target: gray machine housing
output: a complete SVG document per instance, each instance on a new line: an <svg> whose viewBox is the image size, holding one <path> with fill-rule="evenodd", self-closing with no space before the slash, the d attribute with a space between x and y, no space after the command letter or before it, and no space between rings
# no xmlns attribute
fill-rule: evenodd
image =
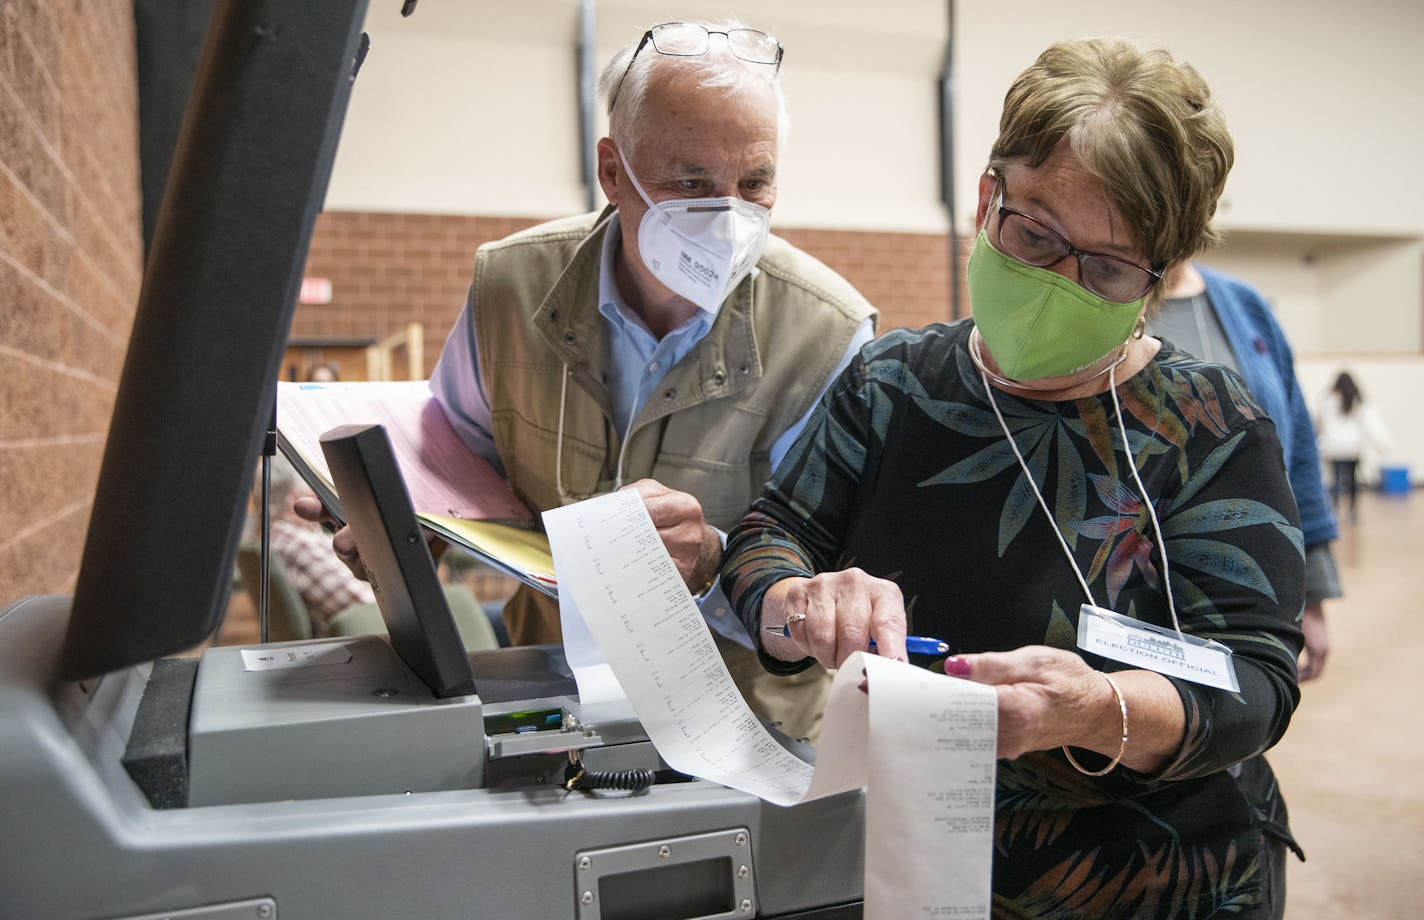
<svg viewBox="0 0 1424 920"><path fill-rule="evenodd" d="M288 918L529 918L860 917L863 871L863 795L849 793L786 809L705 780L659 783L640 793L568 793L559 783L567 747L580 748L590 768L664 767L627 711L583 712L573 697L554 697L484 706L477 696L435 701L379 637L342 640L353 656L348 666L242 671L240 648L210 648L201 659L193 692L189 754L192 801L185 807L159 808L152 804L121 764L153 665L145 663L89 680L60 681L55 669L68 618L68 597L27 597L0 611L0 914L9 920L161 916ZM530 708L561 708L571 721L547 738L529 740L527 732L490 736L480 726ZM248 648L282 651L286 643Z"/></svg>
<svg viewBox="0 0 1424 920"><path fill-rule="evenodd" d="M474 696L437 700L378 636L363 636L271 645L266 649L212 648L203 656L198 671L188 732L188 805L195 806L373 794L383 792L478 788L483 780L483 724L480 700ZM243 652L268 651L271 658L297 660L296 652L319 654L314 663L249 670Z"/></svg>

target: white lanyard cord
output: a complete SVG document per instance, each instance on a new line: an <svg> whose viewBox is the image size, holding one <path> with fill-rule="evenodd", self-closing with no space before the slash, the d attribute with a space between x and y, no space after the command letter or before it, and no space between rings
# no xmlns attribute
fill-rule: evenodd
<svg viewBox="0 0 1424 920"><path fill-rule="evenodd" d="M1090 604L1098 606L1089 587L1003 417L995 399L986 371L981 367L979 371L990 404L1025 477L1049 523ZM1113 404L1118 418L1128 464L1157 536L1162 563L1162 576L1174 629L1182 637L1170 584L1167 556L1159 522L1132 457L1125 424L1116 392L1115 377L1115 364L1109 370L1109 383Z"/></svg>
<svg viewBox="0 0 1424 920"><path fill-rule="evenodd" d="M623 435L619 450L615 474L614 490L616 491L622 488L622 479L625 456L638 408L636 394L631 409L629 419Z"/></svg>
<svg viewBox="0 0 1424 920"><path fill-rule="evenodd" d="M1115 412L1118 417L1120 429L1123 438L1124 450L1134 480L1142 497L1157 539L1159 552L1162 562L1162 579L1173 627L1179 639L1183 638L1176 611L1170 579L1169 561L1159 520L1156 514L1154 503L1149 496L1141 479L1131 451L1124 419L1116 390L1114 375L1110 373L1109 377L1110 391Z"/></svg>
<svg viewBox="0 0 1424 920"><path fill-rule="evenodd" d="M569 374L568 364L564 362L561 381L561 391L556 442L556 490L561 500L566 504L570 503L573 499L565 490L562 481L562 474L561 467L567 385Z"/></svg>
<svg viewBox="0 0 1424 920"><path fill-rule="evenodd" d="M980 374L989 402L1030 487L1048 518L1051 527L1090 604L1097 605L1090 589L1041 493L1002 415L995 399L985 371L981 369Z"/></svg>
<svg viewBox="0 0 1424 920"><path fill-rule="evenodd" d="M562 482L561 466L567 387L570 369L565 361L563 364L558 425L556 440L556 488L559 498L566 504L580 499L566 492ZM614 208L594 227L594 232L606 225L618 226L612 222L618 211ZM615 490L621 487L621 482L623 459L623 449L620 449L618 468L616 472ZM636 179L629 170L628 174L636 184Z"/></svg>
<svg viewBox="0 0 1424 920"><path fill-rule="evenodd" d="M561 392L556 443L556 489L561 501L567 504L577 499L568 493L563 486L561 468L567 388L569 373L568 365L564 362L561 383ZM630 414L629 422L620 448L615 475L614 491L621 489L624 460L628 439L633 423L633 418ZM637 407L635 398L634 409L635 414Z"/></svg>

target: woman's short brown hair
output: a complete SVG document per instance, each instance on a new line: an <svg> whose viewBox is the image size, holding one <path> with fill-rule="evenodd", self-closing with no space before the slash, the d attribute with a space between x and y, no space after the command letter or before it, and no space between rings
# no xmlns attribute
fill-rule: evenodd
<svg viewBox="0 0 1424 920"><path fill-rule="evenodd" d="M1011 160L1038 167L1064 142L1085 170L1097 177L1128 224L1153 267L1159 270L1192 256L1220 239L1211 222L1235 155L1230 135L1207 85L1194 68L1163 50L1144 50L1124 40L1091 38L1055 43L1015 80L1006 95L998 137L991 151L990 168L1000 173Z"/></svg>

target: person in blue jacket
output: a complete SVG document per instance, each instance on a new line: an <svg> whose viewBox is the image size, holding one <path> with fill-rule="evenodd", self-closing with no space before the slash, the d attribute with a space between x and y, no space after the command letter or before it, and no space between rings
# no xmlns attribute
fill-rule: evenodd
<svg viewBox="0 0 1424 920"><path fill-rule="evenodd" d="M1166 278L1166 298L1157 315L1150 317L1148 332L1204 359L1236 370L1276 425L1292 490L1299 508L1306 551L1307 592L1303 622L1304 642L1299 677L1302 682L1320 676L1329 648L1323 601L1343 594L1330 544L1339 535L1323 480L1314 427L1295 372L1292 349L1264 297L1247 283L1202 265L1187 263Z"/></svg>

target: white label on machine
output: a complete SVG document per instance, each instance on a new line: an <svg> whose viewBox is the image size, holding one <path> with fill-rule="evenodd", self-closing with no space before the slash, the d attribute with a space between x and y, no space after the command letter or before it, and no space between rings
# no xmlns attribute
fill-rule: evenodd
<svg viewBox="0 0 1424 920"><path fill-rule="evenodd" d="M324 642L305 645L286 645L279 647L241 649L245 670L254 671L336 665L350 662L353 656L345 643Z"/></svg>

